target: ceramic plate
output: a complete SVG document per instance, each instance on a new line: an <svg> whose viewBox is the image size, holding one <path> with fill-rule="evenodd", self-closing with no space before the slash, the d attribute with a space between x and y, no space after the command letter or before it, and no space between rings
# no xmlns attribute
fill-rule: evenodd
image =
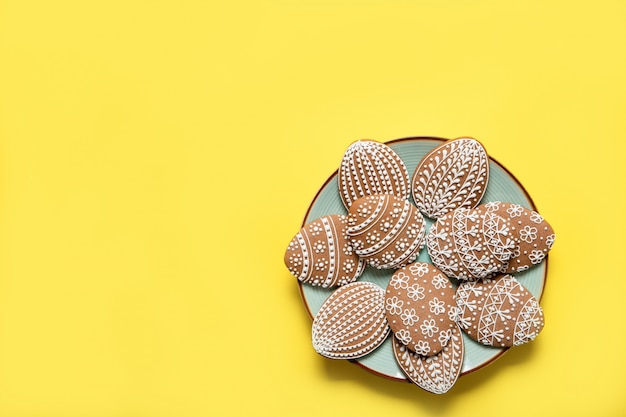
<svg viewBox="0 0 626 417"><path fill-rule="evenodd" d="M490 175L486 192L480 203L492 201L512 202L536 210L532 200L518 180L501 164L490 157ZM337 214L348 214L338 194L337 171L323 185L309 207L303 225L324 215ZM423 156L437 146L443 143L446 139L427 137L416 137L394 140L386 143L402 158L409 172L410 179L415 169ZM380 347L368 355L353 361L362 367L378 375L397 380L406 380L393 355L391 336ZM462 375L476 370L492 362L503 354L507 349L486 347L470 339L464 333L465 355L462 370ZM537 299L541 298L547 274L547 260L526 271L514 275ZM311 317L315 316L323 303L333 290L310 286L299 282L300 290L305 307ZM359 280L372 282L385 289L395 270L377 270L368 266ZM418 261L431 263L426 247L420 253ZM427 233L433 223L431 219L425 218Z"/></svg>

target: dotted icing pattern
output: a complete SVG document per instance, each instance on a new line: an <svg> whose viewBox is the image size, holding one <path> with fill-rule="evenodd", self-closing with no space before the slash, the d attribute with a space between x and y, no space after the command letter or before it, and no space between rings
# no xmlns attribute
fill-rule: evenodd
<svg viewBox="0 0 626 417"><path fill-rule="evenodd" d="M461 283L457 290L456 299L459 310L458 322L462 329L473 339L487 346L507 347L516 346L534 340L544 325L543 312L534 296L513 277L509 275L501 275L495 278Z"/></svg>
<svg viewBox="0 0 626 417"><path fill-rule="evenodd" d="M415 262L395 272L388 284L385 297L385 309L387 320L395 337L412 351L425 356L431 356L440 352L449 342L457 314L456 310L455 291L450 281L443 273L433 266L422 262Z"/></svg>
<svg viewBox="0 0 626 417"><path fill-rule="evenodd" d="M464 345L462 336L458 326L455 325L451 331L450 342L445 346L443 350L436 355L427 357L419 355L411 351L395 337L393 341L393 349L394 355L398 363L402 370L411 381L423 389L436 394L443 394L450 390L457 380L460 374L464 356Z"/></svg>
<svg viewBox="0 0 626 417"><path fill-rule="evenodd" d="M378 347L386 338L390 331L384 312L384 290L373 283L365 282L354 282L341 287L332 293L322 306L314 320L312 328L312 339L314 350L321 355L333 359L354 359L364 356Z"/></svg>
<svg viewBox="0 0 626 417"><path fill-rule="evenodd" d="M421 214L409 201L398 198L392 195L381 194L363 197L355 201L351 206L349 212L347 234L356 254L361 258L367 261L370 266L380 269L396 269L416 260L424 243L425 223Z"/></svg>
<svg viewBox="0 0 626 417"><path fill-rule="evenodd" d="M489 159L483 146L473 138L460 138L445 143L435 148L423 158L414 173L412 180L412 192L416 205L423 214L431 218L438 218L459 207L472 208L478 205L486 190L489 176Z"/></svg>
<svg viewBox="0 0 626 417"><path fill-rule="evenodd" d="M402 159L388 146L378 142L369 140L359 140L350 145L342 158L339 170L339 192L345 207L349 209L353 202L362 197L375 194L391 194L403 199L408 199L410 194L408 171Z"/></svg>
<svg viewBox="0 0 626 417"><path fill-rule="evenodd" d="M408 201L408 175L404 163L390 147L367 139L353 143L345 153L338 171L339 196L349 211L349 216L334 215L321 217L304 226L292 240L285 254L285 263L291 273L307 284L324 287L340 286L323 303L314 319L312 330L313 346L318 353L332 359L361 359L379 347L393 331L392 351L396 361L409 380L427 391L440 394L448 391L460 376L465 352L461 329L470 337L487 346L508 347L526 343L534 339L544 326L543 313L538 301L511 276L497 273L522 271L543 261L555 240L554 230L538 213L512 203L491 202L477 207L485 192L489 177L489 159L483 147L474 139L463 138L446 142L429 152L419 163L412 179L411 188L417 207ZM386 291L370 282L354 282L362 273L366 264L379 269L399 268L388 282ZM432 264L415 262L426 240ZM425 222L420 211L436 220L425 239ZM455 293L449 277L462 279Z"/></svg>
<svg viewBox="0 0 626 417"><path fill-rule="evenodd" d="M365 261L356 255L346 235L347 227L347 215L331 215L319 218L304 226L292 239L285 254L284 261L291 274L295 276L301 281L314 286L320 286L324 288L342 285L355 281L362 273L365 267Z"/></svg>

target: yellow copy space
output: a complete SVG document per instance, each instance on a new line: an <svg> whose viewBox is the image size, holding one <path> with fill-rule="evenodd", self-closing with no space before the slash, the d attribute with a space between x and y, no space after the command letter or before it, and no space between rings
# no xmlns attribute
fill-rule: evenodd
<svg viewBox="0 0 626 417"><path fill-rule="evenodd" d="M626 158L626 4L622 1L286 1L0 1L0 415L8 417L361 415L446 416L626 416L624 392L626 327L623 312L626 283L623 271ZM549 260L548 282L542 302L547 326L535 342L512 350L489 367L462 378L448 395L434 396L411 385L381 379L348 363L327 360L314 353L310 343L310 321L281 258L316 191L337 167L343 152L354 139L369 138L381 141L416 135L475 137L522 182L559 236Z"/></svg>

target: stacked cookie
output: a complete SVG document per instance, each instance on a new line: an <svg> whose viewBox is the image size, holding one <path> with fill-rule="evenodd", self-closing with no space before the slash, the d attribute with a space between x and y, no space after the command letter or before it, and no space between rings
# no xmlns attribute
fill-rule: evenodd
<svg viewBox="0 0 626 417"><path fill-rule="evenodd" d="M379 142L364 140L353 143L344 154L338 172L339 195L349 214L325 216L306 224L289 243L284 260L290 272L306 285L336 288L323 304L313 321L313 347L323 356L335 359L356 359L371 353L391 334L395 359L407 378L425 390L436 393L448 392L460 375L464 354L462 331L469 337L487 346L508 347L532 341L543 327L543 314L538 302L511 274L525 270L543 261L554 242L554 231L538 213L513 203L490 202L480 205L489 181L489 159L482 145L470 137L445 142L424 156L410 178L404 162L391 148ZM365 268L390 269L394 271L385 289L375 284L358 280ZM416 262L425 245L431 262ZM426 222L435 222L426 235Z"/></svg>

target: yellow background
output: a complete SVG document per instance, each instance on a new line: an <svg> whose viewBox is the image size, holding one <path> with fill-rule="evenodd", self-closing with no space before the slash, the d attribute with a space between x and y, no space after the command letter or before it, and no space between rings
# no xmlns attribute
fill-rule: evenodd
<svg viewBox="0 0 626 417"><path fill-rule="evenodd" d="M0 1L0 417L361 415L432 416L626 415L625 296L624 271L626 192L626 4L622 1L280 1ZM559 236L549 262L548 281L543 301L547 327L535 342L511 351L490 366L464 378L445 396L431 395L414 386L385 380L347 363L327 360L315 354L310 344L310 321L281 257L318 188L336 168L346 147L359 137L386 140L414 135L474 136L523 183Z"/></svg>

